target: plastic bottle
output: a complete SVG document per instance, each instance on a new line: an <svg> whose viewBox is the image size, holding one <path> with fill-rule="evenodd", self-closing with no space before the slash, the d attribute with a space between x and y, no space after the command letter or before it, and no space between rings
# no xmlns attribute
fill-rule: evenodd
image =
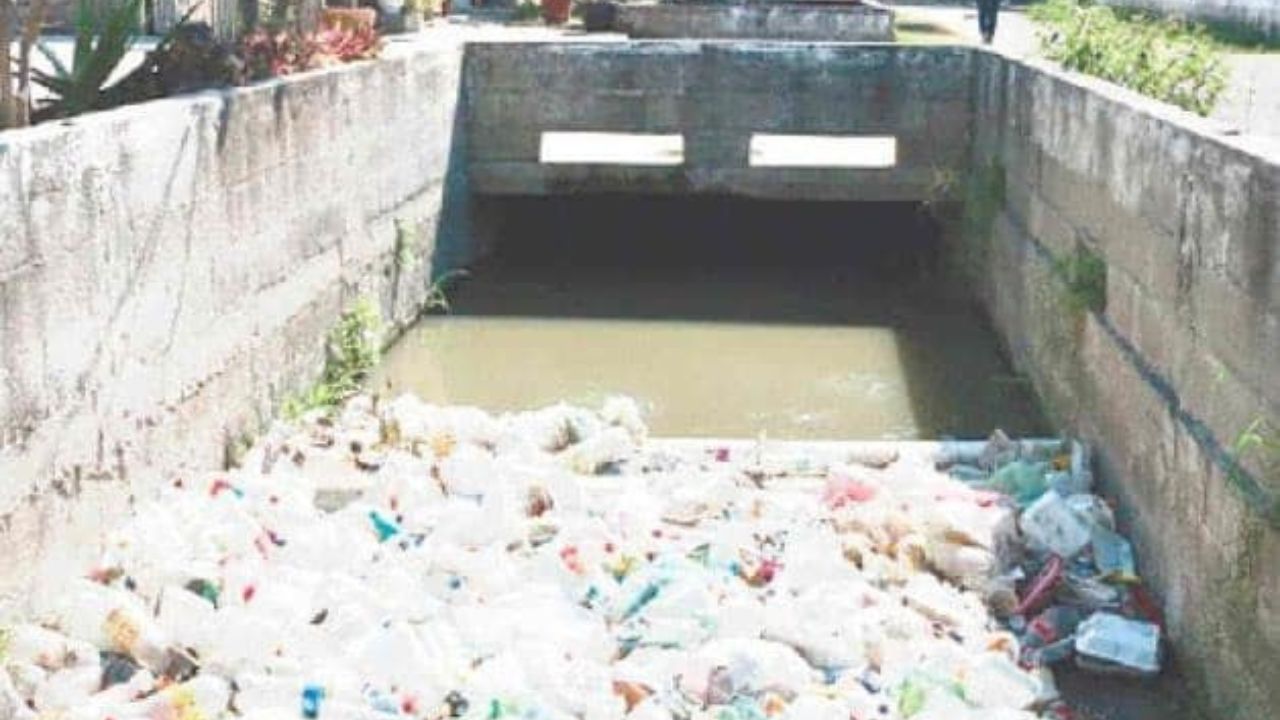
<svg viewBox="0 0 1280 720"><path fill-rule="evenodd" d="M1048 491L1026 509L1019 520L1019 526L1026 537L1028 544L1033 550L1050 551L1065 559L1072 558L1090 542L1090 527L1067 504L1057 492Z"/></svg>
<svg viewBox="0 0 1280 720"><path fill-rule="evenodd" d="M1100 575L1105 579L1129 582L1137 580L1134 552L1131 544L1122 536L1103 527L1095 527L1091 535L1091 542L1094 560Z"/></svg>
<svg viewBox="0 0 1280 720"><path fill-rule="evenodd" d="M986 488L1008 495L1020 506L1027 506L1043 495L1049 487L1046 477L1047 466L1040 463L1031 463L1021 460L1016 460L997 469L985 484Z"/></svg>
<svg viewBox="0 0 1280 720"><path fill-rule="evenodd" d="M0 667L0 718L15 720L32 720L36 719L36 713L29 708L23 698L14 685L8 674L4 669Z"/></svg>
<svg viewBox="0 0 1280 720"><path fill-rule="evenodd" d="M67 668L53 672L36 688L34 697L36 708L44 712L63 710L78 707L88 703L90 698L99 688L101 680L101 672L97 667L81 665Z"/></svg>
<svg viewBox="0 0 1280 720"><path fill-rule="evenodd" d="M1035 702L1040 693L1040 684L1037 678L1019 668L1002 655L989 653L981 656L963 676L964 699L981 707L1027 709Z"/></svg>
<svg viewBox="0 0 1280 720"><path fill-rule="evenodd" d="M161 590L156 620L161 631L174 642L182 646L200 649L208 647L209 634L216 625L216 610L204 595L199 595L187 588L169 584ZM197 586L202 589L207 586Z"/></svg>
<svg viewBox="0 0 1280 720"><path fill-rule="evenodd" d="M1096 663L1110 664L1118 671L1140 675L1154 675L1160 671L1160 628L1154 624L1125 618L1111 613L1098 612L1082 622L1077 631L1075 649L1085 667L1096 669L1107 667Z"/></svg>
<svg viewBox="0 0 1280 720"><path fill-rule="evenodd" d="M128 705L121 715L126 718L143 717L156 720L200 720L204 718L217 718L226 714L231 697L231 686L222 678L212 675L202 675L184 683L170 686L147 699Z"/></svg>
<svg viewBox="0 0 1280 720"><path fill-rule="evenodd" d="M96 665L98 661L98 649L91 644L33 624L21 624L1 632L0 644L5 648L3 659L7 662L24 662L36 665L47 670L55 670L78 665Z"/></svg>
<svg viewBox="0 0 1280 720"><path fill-rule="evenodd" d="M100 649L114 651L128 655L158 674L163 673L169 663L168 640L161 629L135 597L123 591L86 580L79 580L74 583L59 605L59 625L71 635L87 639Z"/></svg>

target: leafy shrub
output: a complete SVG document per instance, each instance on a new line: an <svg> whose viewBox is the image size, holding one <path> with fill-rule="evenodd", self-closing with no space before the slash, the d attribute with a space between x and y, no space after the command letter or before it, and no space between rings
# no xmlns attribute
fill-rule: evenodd
<svg viewBox="0 0 1280 720"><path fill-rule="evenodd" d="M69 69L45 43L37 46L52 66L51 73L33 67L33 80L53 94L54 98L45 104L37 114L41 119L71 116L107 106L101 92L140 34L138 21L143 0L130 0L100 13L91 0L79 0L75 18L75 36L72 63Z"/></svg>
<svg viewBox="0 0 1280 720"><path fill-rule="evenodd" d="M270 30L263 28L256 28L240 38L237 54L243 63L243 82L252 82L297 73L313 68L318 48L315 38L289 29Z"/></svg>
<svg viewBox="0 0 1280 720"><path fill-rule="evenodd" d="M1105 312L1107 300L1107 264L1101 256L1084 246L1078 246L1074 253L1054 259L1054 269L1064 284L1064 299L1069 310L1074 313L1087 312Z"/></svg>
<svg viewBox="0 0 1280 720"><path fill-rule="evenodd" d="M524 0L515 5L513 19L518 22L531 22L539 20L542 16L542 12L540 4L531 0Z"/></svg>
<svg viewBox="0 0 1280 720"><path fill-rule="evenodd" d="M281 412L288 418L295 418L311 410L330 411L360 390L361 385L377 365L381 356L381 344L384 327L379 307L372 299L365 297L359 299L351 309L343 314L336 326L330 331L326 344L326 359L324 372L320 381L300 396L286 398Z"/></svg>
<svg viewBox="0 0 1280 720"><path fill-rule="evenodd" d="M373 58L378 55L382 46L381 39L374 27L355 24L334 24L315 33L303 33L290 29L273 30L258 28L241 37L237 53L243 64L243 82L251 82L292 74L344 62Z"/></svg>
<svg viewBox="0 0 1280 720"><path fill-rule="evenodd" d="M1220 50L1202 28L1174 19L1154 19L1139 14L1122 16L1109 8L1080 0L1050 0L1031 9L1032 17L1046 25L1049 31L1041 33L1041 41L1048 57L1061 63L1067 68L1104 79L1201 115L1209 115L1227 84L1227 68Z"/></svg>
<svg viewBox="0 0 1280 720"><path fill-rule="evenodd" d="M363 25L341 26L334 25L323 29L315 35L319 61L324 63L341 62L351 62L357 60L374 58L379 54L382 44L380 36L372 26Z"/></svg>

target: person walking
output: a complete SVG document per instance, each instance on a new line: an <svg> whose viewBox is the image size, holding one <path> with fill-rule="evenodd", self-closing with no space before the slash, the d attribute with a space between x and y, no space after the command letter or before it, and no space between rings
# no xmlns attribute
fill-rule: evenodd
<svg viewBox="0 0 1280 720"><path fill-rule="evenodd" d="M977 0L979 25L983 43L989 45L991 44L995 33L1000 3L1000 0Z"/></svg>

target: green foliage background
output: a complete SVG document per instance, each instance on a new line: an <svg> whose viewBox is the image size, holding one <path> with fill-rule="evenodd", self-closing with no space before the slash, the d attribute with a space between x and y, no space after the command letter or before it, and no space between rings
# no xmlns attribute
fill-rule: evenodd
<svg viewBox="0 0 1280 720"><path fill-rule="evenodd" d="M1158 19L1139 14L1122 15L1107 7L1083 0L1049 0L1030 8L1031 17L1044 25L1041 40L1047 56L1070 69L1104 79L1204 116L1210 114L1227 85L1228 71L1221 49L1203 28L1174 19Z"/></svg>

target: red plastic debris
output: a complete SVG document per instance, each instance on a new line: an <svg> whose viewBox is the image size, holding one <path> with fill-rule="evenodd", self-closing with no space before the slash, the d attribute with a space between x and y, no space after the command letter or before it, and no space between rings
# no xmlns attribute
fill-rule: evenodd
<svg viewBox="0 0 1280 720"><path fill-rule="evenodd" d="M1014 611L1017 615L1027 616L1040 610L1048 605L1057 586L1062 582L1065 572L1065 562L1058 555L1053 555L1041 571L1032 581L1026 593L1020 601Z"/></svg>
<svg viewBox="0 0 1280 720"><path fill-rule="evenodd" d="M877 495L878 487L844 475L834 474L828 478L824 492L823 499L827 506L831 508L838 508L850 503L863 503L871 500Z"/></svg>

